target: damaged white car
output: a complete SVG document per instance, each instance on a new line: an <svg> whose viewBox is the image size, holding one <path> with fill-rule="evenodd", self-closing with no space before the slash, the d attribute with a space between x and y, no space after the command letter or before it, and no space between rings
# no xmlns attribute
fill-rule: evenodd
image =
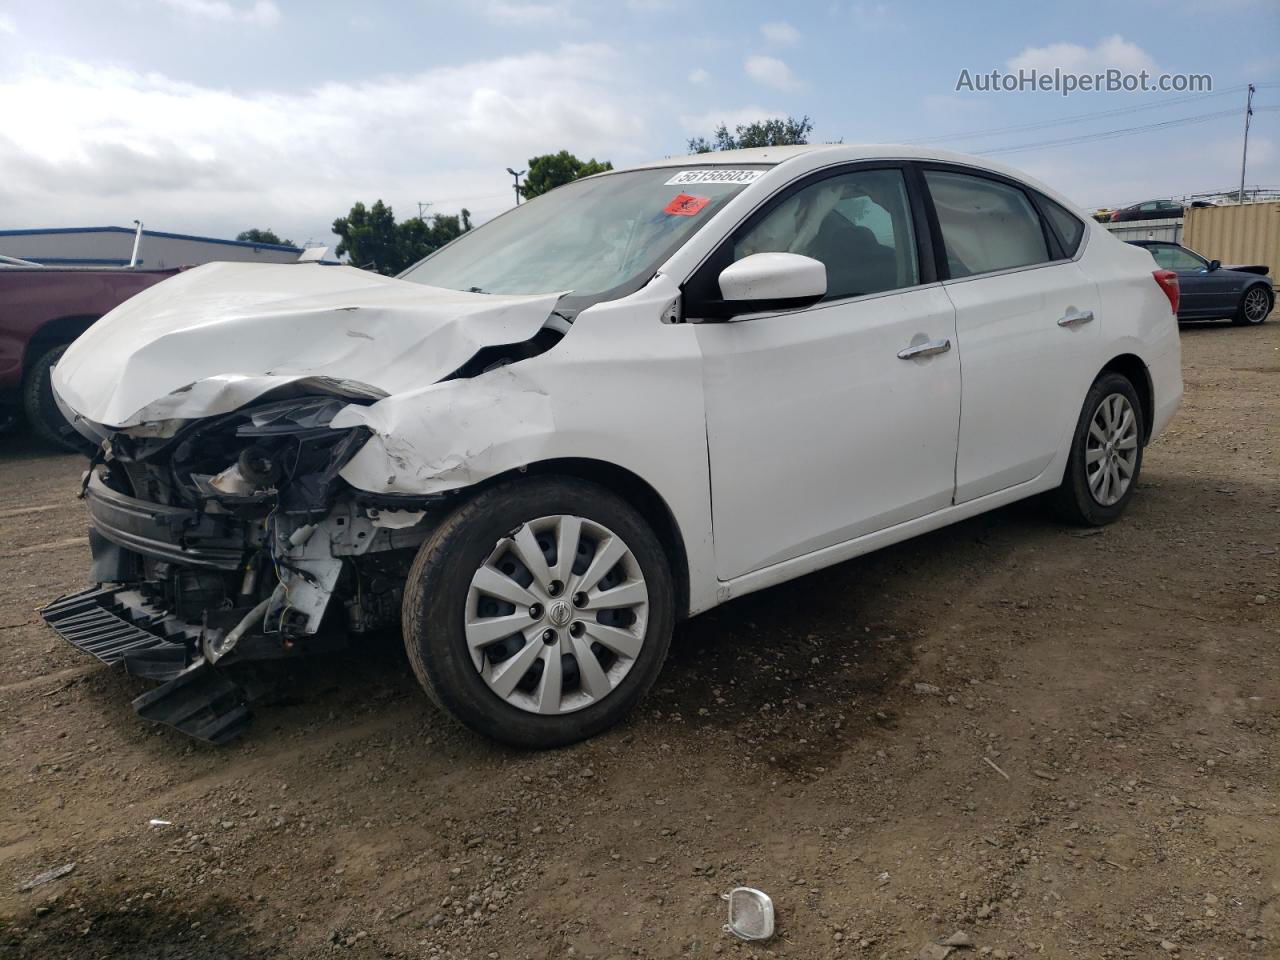
<svg viewBox="0 0 1280 960"><path fill-rule="evenodd" d="M400 622L413 671L437 704L476 730L509 743L544 747L576 741L617 723L655 682L677 621L735 597L1034 494L1048 493L1070 520L1095 525L1114 521L1133 496L1145 444L1166 425L1182 396L1175 279L1041 185L983 160L910 148L835 145L774 148L681 158L577 181L515 208L391 279L344 266L211 264L181 273L122 304L73 344L53 372L57 400L76 428L101 446L83 485L91 521L92 589L51 603L44 618L79 648L163 683L135 701L140 714L217 743L244 729L252 695L237 670L257 659L293 657L347 643Z"/></svg>

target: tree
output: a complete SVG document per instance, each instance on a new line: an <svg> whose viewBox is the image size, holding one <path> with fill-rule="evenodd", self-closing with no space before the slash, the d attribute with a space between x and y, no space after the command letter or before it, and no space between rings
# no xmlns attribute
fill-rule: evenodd
<svg viewBox="0 0 1280 960"><path fill-rule="evenodd" d="M472 228L469 211L463 208L458 215L438 214L426 219L412 218L398 225L398 236L399 250L404 267L415 263Z"/></svg>
<svg viewBox="0 0 1280 960"><path fill-rule="evenodd" d="M598 162L594 158L584 162L566 150L562 150L558 153L538 156L529 159L527 176L519 188L522 198L529 199L577 179L614 169L610 161Z"/></svg>
<svg viewBox="0 0 1280 960"><path fill-rule="evenodd" d="M785 119L775 118L738 125L732 135L723 123L714 131L711 141L704 137L691 138L688 142L689 153L695 154L727 150L809 143L808 137L814 126L806 114L798 120L788 115Z"/></svg>
<svg viewBox="0 0 1280 960"><path fill-rule="evenodd" d="M252 228L241 232L234 239L244 242L280 245L294 246L293 241L286 239L282 240L270 229Z"/></svg>
<svg viewBox="0 0 1280 960"><path fill-rule="evenodd" d="M369 209L361 202L355 203L347 217L336 218L331 229L341 238L336 251L338 256L348 255L352 264L358 267L372 269L384 274L391 275L399 271L401 262L397 241L397 227L392 210L379 199Z"/></svg>
<svg viewBox="0 0 1280 960"><path fill-rule="evenodd" d="M333 222L332 231L341 238L336 251L339 256L348 255L353 266L374 270L385 275L395 275L471 228L470 212L464 208L458 215L439 214L424 219L415 217L400 223L396 222L392 209L379 199L370 208L358 201L346 217L340 217Z"/></svg>

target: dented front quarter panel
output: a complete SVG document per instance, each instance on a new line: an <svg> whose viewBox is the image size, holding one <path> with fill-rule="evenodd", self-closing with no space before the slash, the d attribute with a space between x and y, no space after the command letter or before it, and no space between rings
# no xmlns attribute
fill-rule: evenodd
<svg viewBox="0 0 1280 960"><path fill-rule="evenodd" d="M639 292L620 300L596 305L581 313L561 342L543 354L466 379L457 379L399 393L368 406L350 405L334 417L333 427L368 426L373 435L340 474L357 489L379 494L420 495L456 490L537 463L565 458L602 461L633 473L656 490L670 510L684 541L691 581L691 613L716 603L700 352L691 326L660 321L680 294L675 282L661 274Z"/></svg>

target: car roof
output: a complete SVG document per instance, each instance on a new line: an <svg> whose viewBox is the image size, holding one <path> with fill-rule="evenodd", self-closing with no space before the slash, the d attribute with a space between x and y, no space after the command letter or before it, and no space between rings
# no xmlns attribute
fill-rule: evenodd
<svg viewBox="0 0 1280 960"><path fill-rule="evenodd" d="M1026 179L1025 174L983 157L909 144L809 144L762 147L674 156L621 168L626 170L678 166L698 166L738 163L762 163L777 164L796 157L813 154L827 154L832 161L871 159L905 159L934 160L980 167Z"/></svg>
<svg viewBox="0 0 1280 960"><path fill-rule="evenodd" d="M972 167L1007 176L1035 189L1058 202L1066 205L1082 217L1088 216L1076 205L1057 191L1023 172L987 158L924 146L903 144L811 144L765 147L674 156L620 168L610 172L673 167L723 166L737 164L766 164L781 165L801 157L812 157L831 163L884 159L935 161ZM595 176L609 176L605 173Z"/></svg>

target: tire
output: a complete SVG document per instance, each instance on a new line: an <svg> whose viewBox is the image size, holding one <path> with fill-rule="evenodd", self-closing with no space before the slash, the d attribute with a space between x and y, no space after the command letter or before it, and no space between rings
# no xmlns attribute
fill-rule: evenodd
<svg viewBox="0 0 1280 960"><path fill-rule="evenodd" d="M493 739L521 748L553 748L589 738L619 722L653 686L665 659L675 621L674 589L668 561L655 533L635 509L605 488L574 477L520 477L485 490L456 508L422 545L409 574L403 604L404 640L413 671L433 701L466 726ZM496 619L519 619L519 631L500 638ZM571 567L560 566L560 543L572 536L579 549L566 551ZM521 539L540 561L524 565L518 544ZM572 588L602 572L606 574L584 594ZM495 586L502 595L526 600L518 606L486 591ZM639 598L644 600L620 607L620 597ZM570 534L576 522L581 520L581 538ZM542 602L528 605L529 595Z"/></svg>
<svg viewBox="0 0 1280 960"><path fill-rule="evenodd" d="M1124 512L1137 486L1146 442L1144 411L1137 390L1127 377L1107 370L1097 378L1088 391L1072 438L1070 453L1062 483L1049 499L1060 517L1071 524L1085 526L1102 526L1113 522ZM1132 415L1132 424L1117 426L1114 432L1107 429L1107 417L1110 412L1123 409ZM1116 465L1110 477L1098 477L1097 470L1107 471L1107 463ZM1116 476L1123 480L1121 487L1113 489L1112 482ZM1099 418L1098 431L1094 432L1095 418ZM1120 441L1116 443L1114 436L1122 433ZM1126 476L1123 472L1126 466L1132 471ZM1103 443L1098 434L1110 442Z"/></svg>
<svg viewBox="0 0 1280 960"><path fill-rule="evenodd" d="M1265 321L1270 313L1274 303L1274 294L1261 284L1256 284L1244 290L1236 313L1232 319L1233 324L1240 325L1259 325Z"/></svg>
<svg viewBox="0 0 1280 960"><path fill-rule="evenodd" d="M39 355L27 371L23 385L23 409L29 427L38 438L48 444L62 449L91 455L93 449L91 444L76 433L60 411L54 398L51 381L51 370L70 344L60 344Z"/></svg>

